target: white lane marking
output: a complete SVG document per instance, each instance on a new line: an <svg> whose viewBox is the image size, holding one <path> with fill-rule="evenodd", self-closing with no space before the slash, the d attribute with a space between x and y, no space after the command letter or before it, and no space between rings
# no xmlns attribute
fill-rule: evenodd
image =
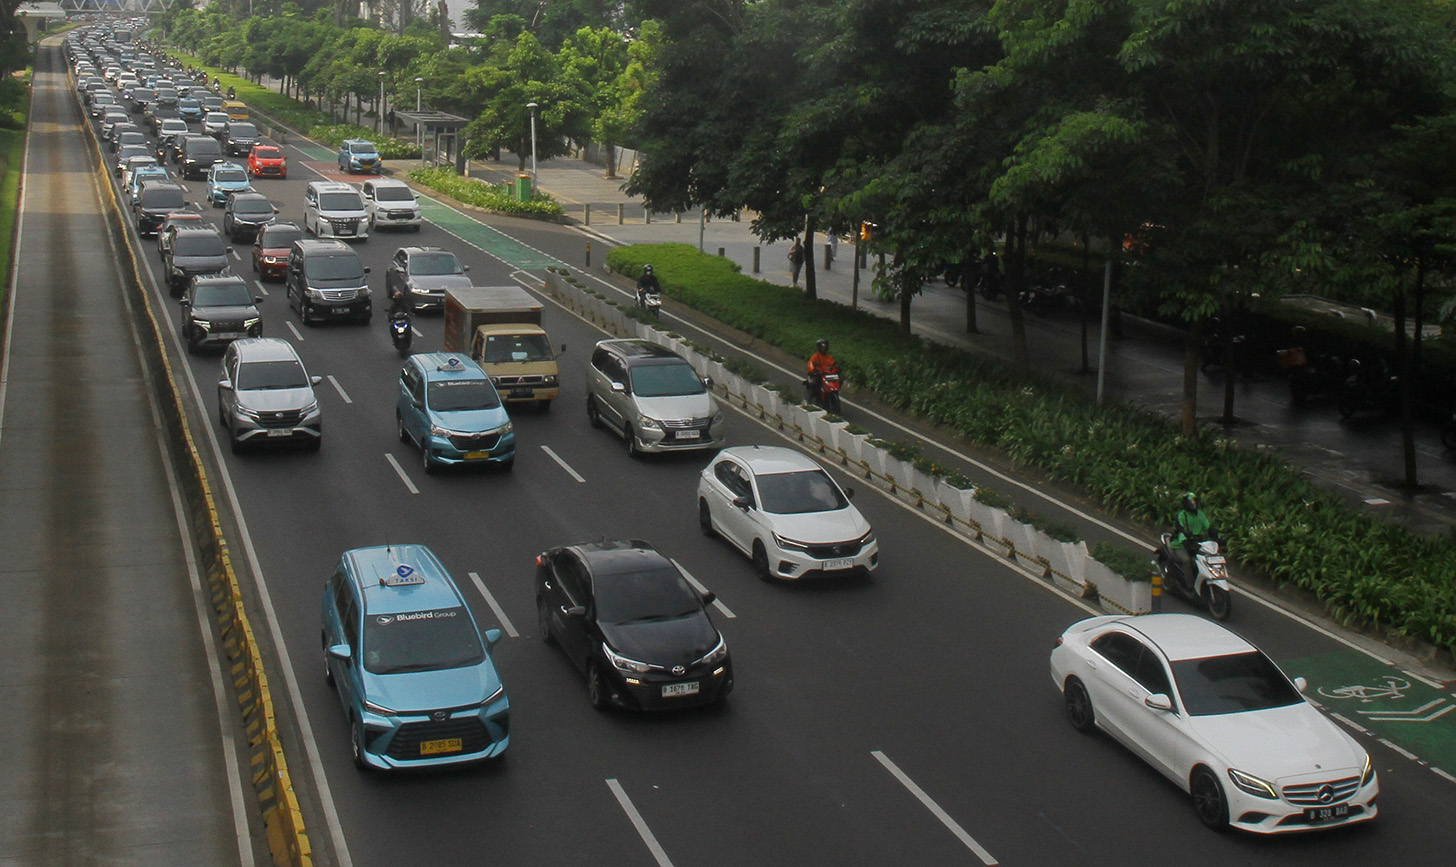
<svg viewBox="0 0 1456 867"><path fill-rule="evenodd" d="M285 324L294 337L298 342L304 342L305 339L299 331L292 321L286 321Z"/></svg>
<svg viewBox="0 0 1456 867"><path fill-rule="evenodd" d="M916 784L892 761L879 750L870 752L872 756L884 766L891 774L956 836L966 847L970 849L987 865L995 865L999 863L990 854Z"/></svg>
<svg viewBox="0 0 1456 867"><path fill-rule="evenodd" d="M1344 716L1331 710L1328 715L1339 721L1351 728L1363 734L1370 735L1370 731L1364 727Z"/></svg>
<svg viewBox="0 0 1456 867"><path fill-rule="evenodd" d="M688 581L700 594L708 592L706 587L699 582L687 569L674 559L669 560L677 567ZM736 615L719 600L715 598L714 604L727 618L736 618Z"/></svg>
<svg viewBox="0 0 1456 867"><path fill-rule="evenodd" d="M1444 684L1432 680L1412 671L1401 669L1402 673L1438 691L1444 688Z"/></svg>
<svg viewBox="0 0 1456 867"><path fill-rule="evenodd" d="M646 823L629 798L622 787L614 777L605 781L660 867L672 867L672 863Z"/></svg>
<svg viewBox="0 0 1456 867"><path fill-rule="evenodd" d="M1430 770L1450 782L1456 783L1456 777L1440 768L1432 766Z"/></svg>
<svg viewBox="0 0 1456 867"><path fill-rule="evenodd" d="M1420 757L1406 750L1400 746L1389 740L1384 738L1378 738L1379 742L1388 748L1410 760L1416 762L1421 762Z"/></svg>
<svg viewBox="0 0 1456 867"><path fill-rule="evenodd" d="M393 455L389 453L385 453L385 457L398 475L402 480L411 494L418 494L419 491L404 471Z"/></svg>
<svg viewBox="0 0 1456 867"><path fill-rule="evenodd" d="M256 286L257 290L261 293L263 297L267 298L270 294L266 288L261 281L257 281Z"/></svg>
<svg viewBox="0 0 1456 867"><path fill-rule="evenodd" d="M477 572L471 571L468 575L478 590L490 606L508 636L512 638L518 638L519 634L504 611L490 592Z"/></svg>
<svg viewBox="0 0 1456 867"><path fill-rule="evenodd" d="M580 475L550 448L544 444L539 447L574 479L577 483L584 483L585 479Z"/></svg>
<svg viewBox="0 0 1456 867"><path fill-rule="evenodd" d="M230 248L229 251L231 256L236 260L241 261L242 259L241 255L237 252L235 248Z"/></svg>
<svg viewBox="0 0 1456 867"><path fill-rule="evenodd" d="M345 391L337 380L333 375L328 375L326 378L333 386L339 394L346 404L352 404L352 400Z"/></svg>

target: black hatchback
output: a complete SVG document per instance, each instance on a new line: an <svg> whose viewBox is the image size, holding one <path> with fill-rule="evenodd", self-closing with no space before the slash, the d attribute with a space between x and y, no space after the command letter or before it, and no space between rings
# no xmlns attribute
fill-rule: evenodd
<svg viewBox="0 0 1456 867"><path fill-rule="evenodd" d="M709 618L705 607L715 599L712 593L695 590L674 563L643 540L598 542L550 549L537 556L536 593L539 633L545 642L558 645L586 677L589 701L597 710L612 707L652 710L693 706L722 701L733 689L733 670L725 640Z"/></svg>

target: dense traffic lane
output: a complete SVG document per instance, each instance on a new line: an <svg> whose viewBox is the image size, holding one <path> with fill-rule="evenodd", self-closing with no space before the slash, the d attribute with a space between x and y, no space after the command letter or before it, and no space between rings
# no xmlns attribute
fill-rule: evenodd
<svg viewBox="0 0 1456 867"><path fill-rule="evenodd" d="M618 438L585 425L580 372L597 333L550 306L546 323L555 341L570 344L563 402L551 414L517 413L519 458L515 473L421 473L413 450L393 438L393 384L398 365L381 326L299 329L299 348L312 372L336 378L350 402L326 382L323 452L222 455L254 541L354 861L371 865L413 856L459 860L484 854L515 862L651 863L652 854L631 823L618 791L627 798L672 863L974 863L978 858L873 755L878 750L1002 863L1123 863L1132 852L1210 863L1327 860L1335 850L1347 855L1390 831L1421 826L1411 815L1387 816L1374 831L1309 838L1296 845L1213 837L1199 828L1183 798L1110 741L1077 737L1065 724L1045 667L1051 639L1082 612L865 487L856 500L880 533L885 565L870 582L798 587L763 586L740 555L697 534L691 494L704 457L629 461ZM323 578L341 549L390 539L422 541L433 546L461 582L478 618L489 626L497 617L466 575L475 571L522 637L502 643L497 656L515 709L514 743L504 762L477 771L388 779L360 775L349 765L341 711L322 681L317 609ZM644 718L593 712L580 678L559 653L535 642L530 558L545 546L603 535L651 538L721 597L738 617L716 616L734 651L739 687L724 710ZM188 366L206 418L215 416L216 356L198 356ZM289 336L291 318L274 290L264 310L269 334ZM503 282L509 267L479 255L467 256L478 282ZM774 441L772 434L734 414L734 442ZM381 261L397 244L382 234L356 246L370 263ZM438 319L422 318L420 350L438 346ZM538 448L546 443L587 481L577 482ZM1442 791L1416 782L1417 804L1437 805ZM420 494L412 494L383 455L392 454Z"/></svg>

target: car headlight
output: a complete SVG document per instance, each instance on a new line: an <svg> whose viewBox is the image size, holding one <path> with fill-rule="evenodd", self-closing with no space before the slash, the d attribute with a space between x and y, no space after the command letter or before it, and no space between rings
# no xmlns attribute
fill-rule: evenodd
<svg viewBox="0 0 1456 867"><path fill-rule="evenodd" d="M257 420L259 416L259 411L241 405L237 405L236 410L237 414L247 419Z"/></svg>
<svg viewBox="0 0 1456 867"><path fill-rule="evenodd" d="M1363 771L1360 784L1362 788L1368 785L1374 780L1375 772L1372 759L1367 752Z"/></svg>
<svg viewBox="0 0 1456 867"><path fill-rule="evenodd" d="M371 296L371 289L367 286L362 286L357 291L358 297L367 298Z"/></svg>
<svg viewBox="0 0 1456 867"><path fill-rule="evenodd" d="M858 541L861 546L866 546L875 542L876 540L873 530L870 530L865 533Z"/></svg>
<svg viewBox="0 0 1456 867"><path fill-rule="evenodd" d="M196 327L209 331L211 330L212 326L211 322L207 320L193 319L192 324Z"/></svg>
<svg viewBox="0 0 1456 867"><path fill-rule="evenodd" d="M504 436L513 432L513 424L509 421L490 432L500 436Z"/></svg>
<svg viewBox="0 0 1456 867"><path fill-rule="evenodd" d="M557 385L557 376L548 374L548 375L543 376L543 385Z"/></svg>
<svg viewBox="0 0 1456 867"><path fill-rule="evenodd" d="M454 436L456 432L449 429L444 428L432 423L429 428L429 435L435 437L448 438Z"/></svg>
<svg viewBox="0 0 1456 867"><path fill-rule="evenodd" d="M726 640L720 634L720 639L717 645L707 654L699 660L697 664L712 665L724 659L727 655L727 651Z"/></svg>
<svg viewBox="0 0 1456 867"><path fill-rule="evenodd" d="M259 324L260 320L259 316L244 320L243 327L245 330L250 329Z"/></svg>
<svg viewBox="0 0 1456 867"><path fill-rule="evenodd" d="M1278 800L1278 795L1272 784L1252 775L1231 768L1227 771L1229 777L1236 787L1249 794L1262 798Z"/></svg>
<svg viewBox="0 0 1456 867"><path fill-rule="evenodd" d="M486 707L498 700L504 695L504 688L503 685L498 687L493 693L479 703L479 707Z"/></svg>
<svg viewBox="0 0 1456 867"><path fill-rule="evenodd" d="M801 542L784 537L777 533L773 533L772 537L774 541L781 549L798 551L807 553L809 547L807 543Z"/></svg>
<svg viewBox="0 0 1456 867"><path fill-rule="evenodd" d="M637 417L637 421L639 428L649 430L662 431L661 423L655 419L639 413Z"/></svg>
<svg viewBox="0 0 1456 867"><path fill-rule="evenodd" d="M724 422L724 414L720 408L719 410L715 412L710 421L710 427L719 426Z"/></svg>
<svg viewBox="0 0 1456 867"><path fill-rule="evenodd" d="M646 663L628 658L614 652L604 641L601 646L605 655L615 668L623 672L646 673L658 667Z"/></svg>
<svg viewBox="0 0 1456 867"><path fill-rule="evenodd" d="M317 413L319 409L317 402L316 401L309 404L301 410L301 416L304 417Z"/></svg>
<svg viewBox="0 0 1456 867"><path fill-rule="evenodd" d="M387 716L391 716L396 715L396 711L391 709L366 700L363 703L363 707L368 711L375 714Z"/></svg>
<svg viewBox="0 0 1456 867"><path fill-rule="evenodd" d="M282 257L272 256L264 256L262 259L264 263L269 264L274 264L274 265L283 263L284 259Z"/></svg>

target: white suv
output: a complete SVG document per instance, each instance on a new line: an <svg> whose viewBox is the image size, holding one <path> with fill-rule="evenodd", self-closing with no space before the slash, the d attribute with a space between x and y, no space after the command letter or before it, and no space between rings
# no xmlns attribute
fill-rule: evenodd
<svg viewBox="0 0 1456 867"><path fill-rule="evenodd" d="M364 181L361 191L369 218L370 229L382 228L407 227L419 232L422 222L422 213L414 191L407 183L396 179L378 178Z"/></svg>
<svg viewBox="0 0 1456 867"><path fill-rule="evenodd" d="M366 209L363 197L352 185L340 182L315 181L308 184L305 196L304 228L321 238L357 239L367 239L369 228L369 213Z"/></svg>

